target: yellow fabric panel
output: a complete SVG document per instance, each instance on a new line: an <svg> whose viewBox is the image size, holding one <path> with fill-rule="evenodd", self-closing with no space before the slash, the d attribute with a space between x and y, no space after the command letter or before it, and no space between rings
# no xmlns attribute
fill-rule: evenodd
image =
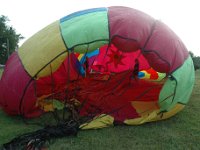
<svg viewBox="0 0 200 150"><path fill-rule="evenodd" d="M132 106L136 109L137 113L141 116L145 116L152 112L152 111L160 109L159 108L159 106L157 102L151 102L153 101L149 102L136 101L132 101L134 102L131 102Z"/></svg>
<svg viewBox="0 0 200 150"><path fill-rule="evenodd" d="M132 119L126 119L124 122L125 124L130 125L139 125L147 122L151 122L151 121L155 119L153 118L156 118L159 111L160 110L156 110L148 114L141 116L143 117Z"/></svg>
<svg viewBox="0 0 200 150"><path fill-rule="evenodd" d="M91 122L82 124L80 127L82 129L94 129L107 127L113 125L114 119L112 116L104 114L102 114L94 118Z"/></svg>
<svg viewBox="0 0 200 150"><path fill-rule="evenodd" d="M48 65L35 77L38 78L42 77L52 74L50 73L56 71L66 58L68 54L66 53L68 52L65 53L61 55Z"/></svg>
<svg viewBox="0 0 200 150"><path fill-rule="evenodd" d="M67 50L61 36L59 24L59 21L56 21L54 22L43 29L41 30L26 41L19 49L19 56L25 69L32 77L42 68L46 65L58 55ZM55 71L60 65L66 57L67 53L64 53L64 54L51 63L52 70ZM51 71L49 70L51 70L48 65L47 67L42 70L37 76L38 77L49 75Z"/></svg>
<svg viewBox="0 0 200 150"><path fill-rule="evenodd" d="M40 101L38 104L41 109L45 112L53 111L52 112L54 111L54 107L52 103L52 101L48 101L42 100L44 101Z"/></svg>
<svg viewBox="0 0 200 150"><path fill-rule="evenodd" d="M46 96L47 97L51 95L44 95L40 97L39 97L36 102L36 107L38 107L45 112L54 111L54 106L53 108L52 100L45 100Z"/></svg>
<svg viewBox="0 0 200 150"><path fill-rule="evenodd" d="M79 62L84 54L80 54L78 57Z"/></svg>
<svg viewBox="0 0 200 150"><path fill-rule="evenodd" d="M160 113L157 117L152 120L153 121L161 120L169 118L173 116L183 109L185 106L185 105L178 103L173 107L175 108L173 108L169 111L168 112Z"/></svg>
<svg viewBox="0 0 200 150"><path fill-rule="evenodd" d="M182 104L177 103L179 104L176 104L174 108L169 111L170 112L159 113L159 110L155 110L149 114L142 115L142 117L133 119L128 119L124 121L125 124L130 125L138 125L148 122L156 121L165 119L169 118L173 116L183 109L186 106Z"/></svg>
<svg viewBox="0 0 200 150"><path fill-rule="evenodd" d="M157 72L159 77L158 78L156 81L160 81L164 79L166 77L166 73L163 73Z"/></svg>

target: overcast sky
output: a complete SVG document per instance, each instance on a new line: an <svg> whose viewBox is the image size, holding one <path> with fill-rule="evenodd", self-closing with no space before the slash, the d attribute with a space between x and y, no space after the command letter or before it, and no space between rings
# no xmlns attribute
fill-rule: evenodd
<svg viewBox="0 0 200 150"><path fill-rule="evenodd" d="M26 40L31 36L37 32L44 27L58 19L76 11L97 7L118 6L126 6L138 9L150 15L155 18L160 20L169 26L182 40L188 49L196 55L200 56L200 37L199 39L200 31L200 0L0 0L0 15L5 15L10 19L10 23L16 30L16 31L24 36ZM20 45L25 41L23 40Z"/></svg>

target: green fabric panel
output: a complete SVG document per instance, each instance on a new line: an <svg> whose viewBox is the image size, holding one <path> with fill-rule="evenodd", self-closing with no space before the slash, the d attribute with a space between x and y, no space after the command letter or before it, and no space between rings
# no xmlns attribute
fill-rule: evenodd
<svg viewBox="0 0 200 150"><path fill-rule="evenodd" d="M108 24L107 11L101 11L99 12L95 12L78 16L61 23L60 25L61 27L61 32L64 40L68 48L71 48L78 44L79 46L75 48L75 52L83 53L89 47L89 51L94 50L100 47L100 46L108 43L109 37ZM89 42L93 42L93 44L88 45L83 43L91 43ZM98 41L97 44L95 44L94 45L94 41Z"/></svg>
<svg viewBox="0 0 200 150"><path fill-rule="evenodd" d="M172 78L169 78L164 85L159 97L159 102L161 109L161 111L168 111L172 109L178 102L184 104L185 104L188 102L193 89L195 79L195 75L193 63L193 62L190 56L188 58L181 67L176 70L176 71L172 73ZM174 93L175 92L174 98L173 96L168 98L169 99L163 100L166 98L170 95Z"/></svg>
<svg viewBox="0 0 200 150"><path fill-rule="evenodd" d="M160 109L161 111L165 111L169 108L172 103L174 97L173 94L175 91L176 85L176 81L171 78L168 78L168 79L165 83L163 87L159 96L159 101Z"/></svg>

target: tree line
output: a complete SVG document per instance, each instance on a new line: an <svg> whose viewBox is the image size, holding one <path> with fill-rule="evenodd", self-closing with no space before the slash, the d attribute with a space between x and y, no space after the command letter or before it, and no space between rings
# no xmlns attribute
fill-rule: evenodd
<svg viewBox="0 0 200 150"><path fill-rule="evenodd" d="M5 64L10 54L15 51L18 47L18 44L20 40L24 38L21 34L16 33L16 31L13 27L8 25L9 20L8 17L2 15L1 17L0 15L0 64Z"/></svg>
<svg viewBox="0 0 200 150"><path fill-rule="evenodd" d="M195 56L193 52L190 51L189 53L193 61L195 71L198 69L200 69L200 56Z"/></svg>
<svg viewBox="0 0 200 150"><path fill-rule="evenodd" d="M24 38L21 34L16 33L16 31L13 27L8 25L9 20L8 17L2 15L1 17L0 15L0 64L5 64L10 54L13 52L18 48L18 44L20 40ZM189 53L193 61L195 70L200 69L200 56L195 56L195 54L194 53L190 51Z"/></svg>

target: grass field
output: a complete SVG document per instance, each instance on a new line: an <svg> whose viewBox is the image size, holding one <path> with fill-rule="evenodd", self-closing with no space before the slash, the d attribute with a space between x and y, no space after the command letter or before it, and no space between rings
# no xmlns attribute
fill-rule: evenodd
<svg viewBox="0 0 200 150"><path fill-rule="evenodd" d="M1 76L3 71L4 70L0 68L0 78Z"/></svg>
<svg viewBox="0 0 200 150"><path fill-rule="evenodd" d="M85 150L83 149L92 150L108 150L112 149L119 150L149 149L156 150L174 150L181 150L185 149L198 150L200 149L200 88L200 69L196 73L196 81L194 89L192 95L188 104L185 109L173 117L169 119L157 122L148 123L143 125L137 126L119 126L106 128L95 130L90 130L80 131L76 137L70 137L58 139L52 142L49 147L50 150L64 150L68 149L73 150ZM10 140L20 134L37 129L37 127L33 125L26 125L20 117L11 117L0 111L0 145Z"/></svg>

